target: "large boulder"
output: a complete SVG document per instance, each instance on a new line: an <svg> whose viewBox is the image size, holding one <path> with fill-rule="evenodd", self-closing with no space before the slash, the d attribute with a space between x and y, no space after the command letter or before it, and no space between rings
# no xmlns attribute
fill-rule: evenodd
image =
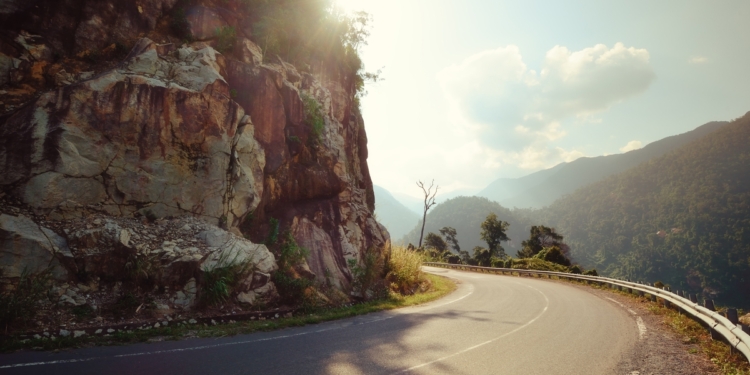
<svg viewBox="0 0 750 375"><path fill-rule="evenodd" d="M70 266L74 265L73 256L68 247L66 240L48 228L42 227L26 216L13 216L5 214L0 214L0 275L4 278L19 278L23 273L36 274L49 269L52 277L59 281L66 281L76 270L69 270Z"/></svg>
<svg viewBox="0 0 750 375"><path fill-rule="evenodd" d="M258 206L263 187L264 152L254 137L255 128L240 106L230 99L229 87L222 76L224 61L222 56L205 44L177 48L171 45L158 45L144 38L135 47L123 64L91 79L43 95L25 109L13 115L0 129L0 189L8 189L30 206L53 219L79 217L94 209L115 216L130 216L137 213L152 219L189 213L217 225L236 226L244 216Z"/></svg>

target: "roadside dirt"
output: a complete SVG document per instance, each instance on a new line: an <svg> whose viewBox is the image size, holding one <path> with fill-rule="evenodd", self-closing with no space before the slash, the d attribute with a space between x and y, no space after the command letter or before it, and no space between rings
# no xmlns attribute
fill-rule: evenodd
<svg viewBox="0 0 750 375"><path fill-rule="evenodd" d="M633 347L629 353L625 353L615 372L619 375L720 375L721 371L702 353L697 343L691 343L687 337L682 337L667 326L663 316L653 314L648 309L648 303L637 299L606 290L598 289L572 283L565 283L571 286L585 290L615 304L629 312L635 320L641 335L638 344Z"/></svg>

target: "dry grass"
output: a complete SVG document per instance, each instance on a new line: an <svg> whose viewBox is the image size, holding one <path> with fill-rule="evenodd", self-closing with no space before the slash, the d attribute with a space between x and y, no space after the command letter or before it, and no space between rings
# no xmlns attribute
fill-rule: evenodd
<svg viewBox="0 0 750 375"><path fill-rule="evenodd" d="M418 252L410 250L402 246L393 246L388 264L388 272L386 279L389 283L392 291L405 295L410 295L415 293L426 280L424 274L421 270L422 264L422 257Z"/></svg>

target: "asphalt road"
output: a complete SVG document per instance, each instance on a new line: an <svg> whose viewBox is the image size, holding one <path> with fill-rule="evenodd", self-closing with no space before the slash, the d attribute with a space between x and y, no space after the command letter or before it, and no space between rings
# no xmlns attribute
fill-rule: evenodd
<svg viewBox="0 0 750 375"><path fill-rule="evenodd" d="M461 280L457 292L428 304L316 325L226 338L199 339L115 347L89 348L58 353L28 352L0 355L0 374L369 374L614 374L617 363L639 341L639 328L633 316L622 306L566 284L537 279L481 274L426 267L427 271Z"/></svg>

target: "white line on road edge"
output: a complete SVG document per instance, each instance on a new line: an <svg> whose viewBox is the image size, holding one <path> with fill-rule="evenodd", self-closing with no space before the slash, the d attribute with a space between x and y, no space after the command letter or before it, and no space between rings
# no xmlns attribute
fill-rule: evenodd
<svg viewBox="0 0 750 375"><path fill-rule="evenodd" d="M638 316L636 321L638 326L639 332L639 339L641 339L642 340L645 336L647 332L647 329L645 324L640 316Z"/></svg>
<svg viewBox="0 0 750 375"><path fill-rule="evenodd" d="M514 333L532 324L540 318L548 309L549 305L549 301L546 295L538 289L527 285L521 284L538 292L545 298L545 306L541 313L523 325L515 329L500 336L454 353L434 360L429 362L424 363L399 371L391 374L399 374L407 372L430 365L434 363L439 362L470 351L491 343Z"/></svg>
<svg viewBox="0 0 750 375"><path fill-rule="evenodd" d="M92 357L77 359L22 363L0 366L0 369L35 366L60 364L82 362L92 361L97 359L118 358L174 353L215 348L261 342L307 335L313 333L318 333L382 321L396 317L405 315L406 314L390 315L384 318L371 320L352 324L335 326L324 329L287 335L277 336L261 339L243 341L183 348L156 351L114 355L110 357ZM468 293L456 299L440 304L425 307L413 313L419 313L423 311L440 307L457 302L471 295L474 291L474 287L470 284Z"/></svg>
<svg viewBox="0 0 750 375"><path fill-rule="evenodd" d="M637 316L637 317L636 322L638 327L639 333L639 340L642 340L645 336L647 332L647 328L641 317L636 315L638 314L637 313L620 302L608 297L604 297L607 299L619 305L623 308L627 310L632 314Z"/></svg>

